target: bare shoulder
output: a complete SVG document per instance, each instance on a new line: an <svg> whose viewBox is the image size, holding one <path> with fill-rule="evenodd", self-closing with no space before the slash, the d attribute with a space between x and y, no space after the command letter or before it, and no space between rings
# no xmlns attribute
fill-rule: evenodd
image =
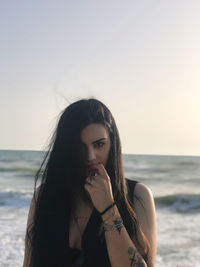
<svg viewBox="0 0 200 267"><path fill-rule="evenodd" d="M136 215L142 220L142 224L144 219L145 219L146 223L149 219L151 221L150 224L154 223L155 224L156 215L155 208L155 204L153 194L151 189L146 185L142 183L137 183L135 187L134 194L134 209L136 213Z"/></svg>
<svg viewBox="0 0 200 267"><path fill-rule="evenodd" d="M147 238L150 244L150 249L148 266L154 266L156 257L157 247L157 230L156 213L154 199L152 191L148 186L142 183L137 183L135 187L134 194L135 195L134 200L134 210L136 214L138 220L141 226L143 232Z"/></svg>
<svg viewBox="0 0 200 267"><path fill-rule="evenodd" d="M135 186L135 188L134 193L137 198L148 201L154 201L152 190L146 185L140 182L138 182Z"/></svg>

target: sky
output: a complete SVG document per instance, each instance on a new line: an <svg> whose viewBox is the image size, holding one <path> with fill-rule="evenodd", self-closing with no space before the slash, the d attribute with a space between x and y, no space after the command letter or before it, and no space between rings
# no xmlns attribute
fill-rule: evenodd
<svg viewBox="0 0 200 267"><path fill-rule="evenodd" d="M200 156L200 19L200 0L175 0L162 1L148 0L110 0L93 1L85 0L73 1L61 0L19 1L11 0L0 2L0 74L0 149L31 150L45 150L62 110L70 104L82 98L95 97L108 106L114 116L120 135L123 153L128 154L193 155Z"/></svg>

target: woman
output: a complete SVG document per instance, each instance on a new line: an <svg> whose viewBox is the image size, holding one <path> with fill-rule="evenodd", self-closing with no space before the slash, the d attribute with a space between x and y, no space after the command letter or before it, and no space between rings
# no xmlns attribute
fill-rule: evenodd
<svg viewBox="0 0 200 267"><path fill-rule="evenodd" d="M101 102L95 99L82 99L68 106L61 115L56 130L50 143L49 149L36 175L34 193L28 217L25 245L24 267L65 267L69 266L98 267L154 266L156 254L156 219L154 202L151 190L144 184L126 179L124 175L120 140L119 135L113 116L107 107ZM36 184L40 174L42 178L40 186L36 189Z"/></svg>

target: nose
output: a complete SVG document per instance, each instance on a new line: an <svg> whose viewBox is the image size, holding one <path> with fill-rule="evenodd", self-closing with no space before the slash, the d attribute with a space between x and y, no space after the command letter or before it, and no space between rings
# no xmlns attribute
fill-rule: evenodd
<svg viewBox="0 0 200 267"><path fill-rule="evenodd" d="M88 161L89 163L95 160L96 160L96 156L95 152L93 148L89 148L88 151Z"/></svg>

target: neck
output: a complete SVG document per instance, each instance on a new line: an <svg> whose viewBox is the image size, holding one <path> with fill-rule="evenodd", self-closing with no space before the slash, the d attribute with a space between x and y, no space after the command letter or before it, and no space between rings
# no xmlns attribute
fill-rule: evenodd
<svg viewBox="0 0 200 267"><path fill-rule="evenodd" d="M74 201L74 209L76 210L80 208L81 207L85 207L92 208L93 206L91 199L86 195L77 194Z"/></svg>

